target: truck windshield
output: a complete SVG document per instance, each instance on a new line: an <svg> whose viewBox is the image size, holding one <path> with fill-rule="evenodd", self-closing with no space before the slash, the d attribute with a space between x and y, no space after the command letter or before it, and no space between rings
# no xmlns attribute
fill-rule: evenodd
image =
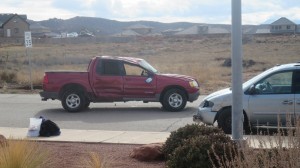
<svg viewBox="0 0 300 168"><path fill-rule="evenodd" d="M139 65L148 70L154 73L155 73L159 72L147 62L144 60L143 60L139 62Z"/></svg>

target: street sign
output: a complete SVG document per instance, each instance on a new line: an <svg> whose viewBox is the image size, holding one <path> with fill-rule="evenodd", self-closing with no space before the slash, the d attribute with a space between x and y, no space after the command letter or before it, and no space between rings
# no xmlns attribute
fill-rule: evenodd
<svg viewBox="0 0 300 168"><path fill-rule="evenodd" d="M29 31L25 32L24 33L25 43L25 47L28 48L28 47L32 47L32 43L31 32Z"/></svg>

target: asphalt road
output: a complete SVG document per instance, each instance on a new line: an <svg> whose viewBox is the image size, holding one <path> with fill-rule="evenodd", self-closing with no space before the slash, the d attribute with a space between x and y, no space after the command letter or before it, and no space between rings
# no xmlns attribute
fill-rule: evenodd
<svg viewBox="0 0 300 168"><path fill-rule="evenodd" d="M69 113L63 110L60 101L54 100L56 101L49 100L45 102L40 100L40 96L36 94L32 95L26 94L0 94L0 127L8 127L27 128L29 124L29 118L43 116L57 123L59 127L64 129L99 130L122 131L134 131L157 132L171 132L187 124L193 124L192 117L197 110L197 108L204 96L200 96L198 100L192 103L188 102L184 111L178 112L170 112L162 110L160 103L125 102L127 103L120 102L114 103L91 103L90 108L85 111L77 113Z"/></svg>

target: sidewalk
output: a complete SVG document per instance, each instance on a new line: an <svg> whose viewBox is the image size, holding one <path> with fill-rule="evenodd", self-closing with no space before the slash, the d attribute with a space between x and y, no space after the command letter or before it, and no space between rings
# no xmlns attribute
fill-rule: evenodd
<svg viewBox="0 0 300 168"><path fill-rule="evenodd" d="M83 130L65 129L61 129L61 136L43 137L27 137L28 128L18 128L0 127L0 134L10 139L26 139L40 141L45 141L68 142L76 142L99 143L107 143L130 144L144 144L164 142L166 141L170 134L169 132L150 132L128 131L117 131L95 130ZM243 136L247 142L250 147L257 148L269 148L278 146L279 143L284 147L291 147L291 141L288 137L284 137L284 136L279 139L275 136L248 135Z"/></svg>
<svg viewBox="0 0 300 168"><path fill-rule="evenodd" d="M41 141L46 141L69 142L78 142L101 143L111 143L134 144L145 144L161 142L165 142L168 137L169 137L170 133L168 132L149 132L127 131L115 131L93 130L83 130L65 129L61 129L61 136L45 137L27 137L28 128L18 128L0 127L0 133L7 138L16 139L27 139Z"/></svg>

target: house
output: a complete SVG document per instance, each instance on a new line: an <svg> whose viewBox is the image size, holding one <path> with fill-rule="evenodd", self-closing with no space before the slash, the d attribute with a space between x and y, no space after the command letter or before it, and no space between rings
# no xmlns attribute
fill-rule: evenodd
<svg viewBox="0 0 300 168"><path fill-rule="evenodd" d="M130 30L135 32L141 35L145 35L150 34L152 33L152 29L154 28L150 27L140 24L135 24L137 25L128 26L130 27L125 28L125 30Z"/></svg>
<svg viewBox="0 0 300 168"><path fill-rule="evenodd" d="M281 17L281 18L277 20L270 24L270 32L274 34L281 34L292 33L296 33L297 29L297 24L296 24L288 19L284 17Z"/></svg>
<svg viewBox="0 0 300 168"><path fill-rule="evenodd" d="M24 32L30 30L30 24L25 20L27 20L27 16L26 15L10 14L0 14L0 37L24 37Z"/></svg>
<svg viewBox="0 0 300 168"><path fill-rule="evenodd" d="M230 31L220 26L203 25L195 25L191 27L177 33L174 34L177 35L208 35L225 34L230 34Z"/></svg>

